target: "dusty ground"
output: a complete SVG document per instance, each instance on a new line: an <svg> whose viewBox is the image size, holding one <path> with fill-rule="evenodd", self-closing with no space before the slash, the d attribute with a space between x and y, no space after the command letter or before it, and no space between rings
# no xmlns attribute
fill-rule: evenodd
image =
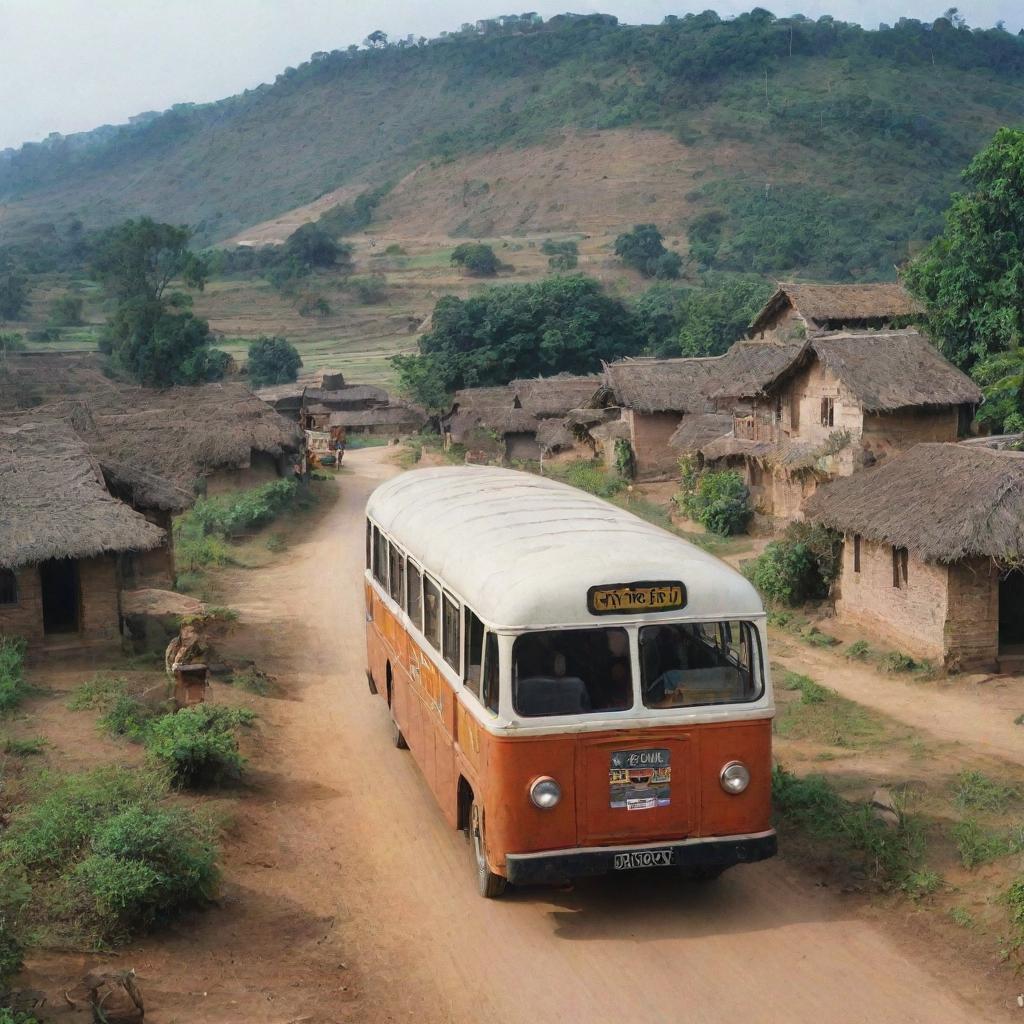
<svg viewBox="0 0 1024 1024"><path fill-rule="evenodd" d="M593 880L568 890L528 889L496 903L476 896L466 841L445 825L409 754L391 747L386 707L368 694L365 682L361 572L363 504L376 483L395 472L392 450L367 448L347 454L341 501L283 558L264 568L237 571L223 581L225 594L243 616L241 642L279 679L280 697L260 701L263 744L246 790L232 807L223 907L119 953L111 962L138 970L152 1023L340 1024L415 1021L419 1024L518 1024L744 1020L760 1024L1008 1021L1016 989L921 935L915 918L880 917L856 897L842 896L801 874L786 858L736 870L711 887L695 888L658 876ZM54 993L96 958L53 954L33 960L29 983Z"/></svg>

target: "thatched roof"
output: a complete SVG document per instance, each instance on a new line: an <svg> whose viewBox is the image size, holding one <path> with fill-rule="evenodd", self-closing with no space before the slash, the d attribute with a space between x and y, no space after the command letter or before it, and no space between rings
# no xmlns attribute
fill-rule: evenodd
<svg viewBox="0 0 1024 1024"><path fill-rule="evenodd" d="M66 423L55 419L0 425L0 566L12 568L56 558L84 558L110 552L144 550L159 546L165 539L165 532L109 494L85 444Z"/></svg>
<svg viewBox="0 0 1024 1024"><path fill-rule="evenodd" d="M792 307L813 326L831 323L836 324L870 321L888 321L894 318L918 314L923 311L916 301L899 283L856 284L825 284L779 283L776 291L753 319L747 331L751 334L764 330L786 309Z"/></svg>
<svg viewBox="0 0 1024 1024"><path fill-rule="evenodd" d="M569 449L575 445L575 437L564 419L549 417L540 421L536 434L536 439L542 451L546 453Z"/></svg>
<svg viewBox="0 0 1024 1024"><path fill-rule="evenodd" d="M1024 433L1010 433L1012 434L990 435L966 439L958 443L968 446L989 448L995 450L1004 450L1019 451L1024 449Z"/></svg>
<svg viewBox="0 0 1024 1024"><path fill-rule="evenodd" d="M397 404L382 407L365 409L342 410L331 412L329 422L331 426L357 427L390 426L413 429L417 429L423 426L428 418L424 410L413 406Z"/></svg>
<svg viewBox="0 0 1024 1024"><path fill-rule="evenodd" d="M330 406L336 409L347 409L364 408L371 405L388 405L390 398L388 392L383 389L368 385L345 385L335 389L307 388L305 392L305 400Z"/></svg>
<svg viewBox="0 0 1024 1024"><path fill-rule="evenodd" d="M679 426L669 440L669 445L683 453L691 453L699 451L706 445L721 438L731 435L733 428L733 416L724 414L707 413L695 415L684 416Z"/></svg>
<svg viewBox="0 0 1024 1024"><path fill-rule="evenodd" d="M950 563L969 556L987 556L1002 560L1024 559L1024 453L996 451L975 446L923 443L879 466L824 485L804 504L805 517L846 533L905 548L926 561Z"/></svg>
<svg viewBox="0 0 1024 1024"><path fill-rule="evenodd" d="M830 452L828 442L818 443L785 439L774 441L758 441L736 437L731 434L712 440L699 449L707 462L713 462L732 457L740 456L765 466L779 467L794 471L809 469Z"/></svg>
<svg viewBox="0 0 1024 1024"><path fill-rule="evenodd" d="M717 400L735 398L753 398L763 393L788 369L800 358L805 349L806 342L738 341L725 354L717 359L706 389L709 398Z"/></svg>
<svg viewBox="0 0 1024 1024"><path fill-rule="evenodd" d="M643 413L669 412L688 413L711 411L705 392L722 357L667 359L629 358L605 365L605 382L617 405Z"/></svg>
<svg viewBox="0 0 1024 1024"><path fill-rule="evenodd" d="M563 417L571 410L579 407L590 401L602 385L602 377L598 375L575 376L568 374L560 374L546 378L513 380L509 386L516 394L523 408L539 418Z"/></svg>

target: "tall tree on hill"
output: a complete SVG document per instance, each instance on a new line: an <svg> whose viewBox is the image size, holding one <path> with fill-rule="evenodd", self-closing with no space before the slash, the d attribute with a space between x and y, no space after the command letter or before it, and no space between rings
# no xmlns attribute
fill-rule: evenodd
<svg viewBox="0 0 1024 1024"><path fill-rule="evenodd" d="M16 262L10 258L0 260L0 320L16 320L21 316L27 306L29 290L27 277Z"/></svg>
<svg viewBox="0 0 1024 1024"><path fill-rule="evenodd" d="M682 264L682 257L666 249L663 243L663 236L655 224L637 224L632 231L620 234L616 239L614 245L615 254L621 258L623 262L637 270L646 277L654 277L662 280L678 278Z"/></svg>
<svg viewBox="0 0 1024 1024"><path fill-rule="evenodd" d="M270 337L262 336L249 344L247 365L250 387L263 387L295 381L302 363L301 357L297 349L286 338L278 336Z"/></svg>
<svg viewBox="0 0 1024 1024"><path fill-rule="evenodd" d="M166 292L173 281L180 280L188 287L203 289L206 275L205 263L188 249L189 229L155 222L149 218L126 221L104 233L97 242L92 262L93 273L117 304L99 345L117 368L145 385L162 387L177 384L193 384L222 377L228 361L227 354L211 348L209 324L186 310L192 301L187 294Z"/></svg>

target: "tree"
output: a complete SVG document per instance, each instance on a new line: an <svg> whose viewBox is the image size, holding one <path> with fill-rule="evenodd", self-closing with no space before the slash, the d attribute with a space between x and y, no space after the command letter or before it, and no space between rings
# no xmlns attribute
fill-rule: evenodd
<svg viewBox="0 0 1024 1024"><path fill-rule="evenodd" d="M160 301L168 285L178 277L188 286L202 291L206 280L207 270L204 260L187 248L192 234L188 228L158 223L146 217L138 220L129 220L109 229L99 238L92 260L93 273L111 296L118 300L133 300Z"/></svg>
<svg viewBox="0 0 1024 1024"><path fill-rule="evenodd" d="M7 354L14 351L21 351L26 347L20 334L12 333L6 333L0 332L0 361L6 361Z"/></svg>
<svg viewBox="0 0 1024 1024"><path fill-rule="evenodd" d="M310 222L302 225L287 238L284 248L284 258L294 260L306 273L312 269L334 267L340 262L350 262L351 250L349 246L336 242L329 232L317 223Z"/></svg>
<svg viewBox="0 0 1024 1024"><path fill-rule="evenodd" d="M615 254L621 258L623 262L637 270L646 277L655 277L662 280L679 278L682 263L682 259L678 254L669 252L663 245L663 236L654 224L635 225L633 231L620 234L616 239L614 245Z"/></svg>
<svg viewBox="0 0 1024 1024"><path fill-rule="evenodd" d="M926 305L928 326L948 358L965 370L991 356L1024 346L1024 129L1000 128L992 142L973 159L962 176L969 190L954 195L946 215L944 231L906 268L906 284Z"/></svg>
<svg viewBox="0 0 1024 1024"><path fill-rule="evenodd" d="M194 384L221 378L230 360L227 354L211 348L209 325L186 310L192 301L186 294L165 291L173 280L180 277L186 285L202 289L207 271L204 261L187 249L190 230L144 219L130 220L108 230L98 241L93 257L93 271L116 304L100 343L101 350L110 355L112 364L144 385L162 387L174 384Z"/></svg>
<svg viewBox="0 0 1024 1024"><path fill-rule="evenodd" d="M80 326L83 322L84 299L80 296L69 294L60 295L52 304L50 311L50 322L55 326Z"/></svg>
<svg viewBox="0 0 1024 1024"><path fill-rule="evenodd" d="M505 384L516 377L546 376L562 372L579 374L598 371L603 361L638 353L644 344L631 311L619 300L605 294L597 281L578 275L548 278L538 283L493 287L464 300L451 296L442 297L435 306L431 330L420 339L418 354L394 357L403 391L430 408L442 409L446 395L461 387Z"/></svg>
<svg viewBox="0 0 1024 1024"><path fill-rule="evenodd" d="M286 338L278 336L269 337L262 336L249 344L247 366L250 386L261 387L296 381L302 362L299 352Z"/></svg>
<svg viewBox="0 0 1024 1024"><path fill-rule="evenodd" d="M450 259L452 265L459 266L472 276L495 276L499 268L499 262L492 248L488 245L481 243L464 243L457 246L452 252Z"/></svg>
<svg viewBox="0 0 1024 1024"><path fill-rule="evenodd" d="M364 40L364 44L367 48L376 49L382 49L387 47L388 41L388 37L386 33L381 30L375 30L368 35Z"/></svg>
<svg viewBox="0 0 1024 1024"><path fill-rule="evenodd" d="M22 315L27 304L29 291L27 277L13 260L9 258L0 262L0 320L16 320Z"/></svg>

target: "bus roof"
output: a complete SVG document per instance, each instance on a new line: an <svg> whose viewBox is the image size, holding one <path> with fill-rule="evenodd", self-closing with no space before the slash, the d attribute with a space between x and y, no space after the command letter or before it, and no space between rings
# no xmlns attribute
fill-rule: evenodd
<svg viewBox="0 0 1024 1024"><path fill-rule="evenodd" d="M724 619L763 615L763 606L755 589L741 574L705 551L605 501L580 490L534 474L488 467L444 467L409 471L378 487L367 504L367 514L428 572L434 572L491 626L516 629L576 625L615 624L629 618L663 620L667 618ZM593 615L588 609L588 590L593 586L682 580L688 592L684 610L631 616Z"/></svg>

